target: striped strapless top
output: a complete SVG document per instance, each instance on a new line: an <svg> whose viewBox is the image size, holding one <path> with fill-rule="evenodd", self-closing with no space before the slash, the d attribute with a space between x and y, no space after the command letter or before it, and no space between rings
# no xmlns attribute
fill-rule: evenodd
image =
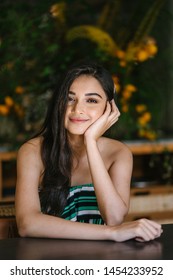
<svg viewBox="0 0 173 280"><path fill-rule="evenodd" d="M68 196L67 200L67 204L61 216L63 218L67 220L76 221L85 223L100 224L104 224L104 222L102 218L99 210L95 193L93 184L83 184L85 185L74 186L70 187L69 195Z"/></svg>

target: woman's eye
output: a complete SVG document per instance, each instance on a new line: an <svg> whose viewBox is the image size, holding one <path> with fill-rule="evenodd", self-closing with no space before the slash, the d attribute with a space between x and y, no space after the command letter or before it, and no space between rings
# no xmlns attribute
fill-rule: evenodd
<svg viewBox="0 0 173 280"><path fill-rule="evenodd" d="M90 103L98 103L96 99L88 99L87 102Z"/></svg>
<svg viewBox="0 0 173 280"><path fill-rule="evenodd" d="M75 99L69 96L68 99L68 103L72 103L76 100Z"/></svg>

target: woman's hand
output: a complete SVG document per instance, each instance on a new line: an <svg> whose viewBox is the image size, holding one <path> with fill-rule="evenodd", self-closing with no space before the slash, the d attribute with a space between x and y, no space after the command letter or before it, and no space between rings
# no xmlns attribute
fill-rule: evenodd
<svg viewBox="0 0 173 280"><path fill-rule="evenodd" d="M120 115L120 113L113 99L111 102L107 101L106 108L102 116L95 121L86 131L84 135L86 140L91 139L97 141L99 137L101 137L118 119Z"/></svg>
<svg viewBox="0 0 173 280"><path fill-rule="evenodd" d="M131 222L124 223L118 226L115 227L117 228L112 227L113 240L117 241L118 242L122 242L131 239L135 239L140 242L143 242L153 240L156 238L160 237L160 236L163 231L161 225L153 221L144 218L142 219L141 219Z"/></svg>

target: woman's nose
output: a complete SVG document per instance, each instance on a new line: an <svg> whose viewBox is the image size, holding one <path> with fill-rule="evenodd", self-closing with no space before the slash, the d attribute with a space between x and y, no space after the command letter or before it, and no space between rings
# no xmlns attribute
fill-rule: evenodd
<svg viewBox="0 0 173 280"><path fill-rule="evenodd" d="M73 112L82 113L84 110L84 104L83 106L82 102L75 102L75 103L72 109Z"/></svg>

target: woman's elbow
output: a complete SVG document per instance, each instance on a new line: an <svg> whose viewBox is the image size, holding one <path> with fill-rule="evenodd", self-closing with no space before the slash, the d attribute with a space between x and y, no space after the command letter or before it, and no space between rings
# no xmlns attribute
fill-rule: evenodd
<svg viewBox="0 0 173 280"><path fill-rule="evenodd" d="M106 218L105 221L106 225L113 226L119 225L123 223L127 214L128 211L123 211L123 213L113 213Z"/></svg>
<svg viewBox="0 0 173 280"><path fill-rule="evenodd" d="M30 237L28 233L27 235L27 230L24 228L18 227L18 233L20 237Z"/></svg>
<svg viewBox="0 0 173 280"><path fill-rule="evenodd" d="M124 220L124 217L120 216L122 217L118 216L120 217L115 217L109 218L105 221L106 225L110 226L114 226L122 224Z"/></svg>
<svg viewBox="0 0 173 280"><path fill-rule="evenodd" d="M19 219L17 219L17 223L18 233L20 237L33 237L33 224L32 219L24 217L23 217Z"/></svg>

